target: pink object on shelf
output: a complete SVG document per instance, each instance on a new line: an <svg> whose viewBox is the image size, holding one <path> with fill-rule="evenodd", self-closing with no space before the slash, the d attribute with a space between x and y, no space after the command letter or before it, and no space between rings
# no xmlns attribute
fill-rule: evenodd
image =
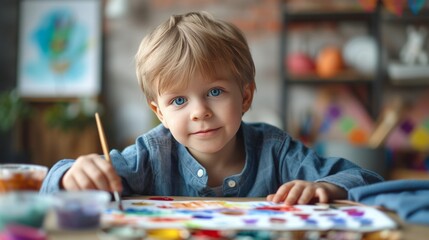
<svg viewBox="0 0 429 240"><path fill-rule="evenodd" d="M292 53L287 56L286 63L288 69L291 74L298 75L305 75L313 73L315 69L315 64L313 60L306 54L297 52L299 53Z"/></svg>

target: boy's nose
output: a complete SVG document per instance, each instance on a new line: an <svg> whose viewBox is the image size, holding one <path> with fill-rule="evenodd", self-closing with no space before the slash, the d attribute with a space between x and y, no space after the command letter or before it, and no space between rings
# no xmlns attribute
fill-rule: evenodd
<svg viewBox="0 0 429 240"><path fill-rule="evenodd" d="M213 114L209 107L205 104L201 102L197 103L195 103L194 108L191 115L191 120L196 121L194 120L199 120L203 119L210 118Z"/></svg>

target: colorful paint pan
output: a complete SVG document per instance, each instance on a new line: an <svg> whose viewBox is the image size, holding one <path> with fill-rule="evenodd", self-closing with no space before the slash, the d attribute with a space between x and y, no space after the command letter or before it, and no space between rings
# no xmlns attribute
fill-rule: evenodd
<svg viewBox="0 0 429 240"><path fill-rule="evenodd" d="M152 229L146 231L148 240L149 239L159 239L159 240L163 239L167 240L180 239L186 239L188 238L190 234L187 230L181 229Z"/></svg>
<svg viewBox="0 0 429 240"><path fill-rule="evenodd" d="M228 232L224 231L216 230L208 230L202 229L200 230L195 230L191 232L192 239L197 239L201 240L206 239L224 239L229 235Z"/></svg>
<svg viewBox="0 0 429 240"><path fill-rule="evenodd" d="M149 200L164 201L174 201L174 198L168 197L150 197Z"/></svg>

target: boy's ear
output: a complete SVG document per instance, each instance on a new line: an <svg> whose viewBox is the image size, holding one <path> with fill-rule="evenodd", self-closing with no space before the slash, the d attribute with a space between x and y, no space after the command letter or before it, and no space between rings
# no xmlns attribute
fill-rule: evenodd
<svg viewBox="0 0 429 240"><path fill-rule="evenodd" d="M244 88L243 95L242 112L243 114L249 110L252 103L255 89L256 86L255 83L249 83L251 84L247 84Z"/></svg>
<svg viewBox="0 0 429 240"><path fill-rule="evenodd" d="M167 124L164 120L163 114L162 113L158 105L155 101L150 101L149 105L151 109L155 114L158 118L161 123L167 128L168 128Z"/></svg>

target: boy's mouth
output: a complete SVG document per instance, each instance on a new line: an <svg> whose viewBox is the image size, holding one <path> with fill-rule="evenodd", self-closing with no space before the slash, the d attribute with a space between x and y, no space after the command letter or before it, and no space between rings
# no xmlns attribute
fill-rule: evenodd
<svg viewBox="0 0 429 240"><path fill-rule="evenodd" d="M214 128L212 129L208 129L202 130L192 133L194 135L202 135L209 134L218 130L219 129L221 128Z"/></svg>

